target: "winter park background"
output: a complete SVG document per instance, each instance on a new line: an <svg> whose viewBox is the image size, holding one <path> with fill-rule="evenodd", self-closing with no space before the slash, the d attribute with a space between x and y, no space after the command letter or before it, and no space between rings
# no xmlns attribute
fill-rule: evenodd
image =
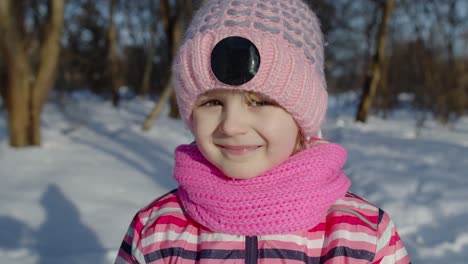
<svg viewBox="0 0 468 264"><path fill-rule="evenodd" d="M127 227L134 213L156 197L176 187L171 177L173 149L179 144L191 142L192 137L180 121L168 119L164 113L148 133L141 132L141 123L154 104L153 100L137 98L124 100L117 109L111 107L111 103L90 94L81 92L70 95L61 101L52 98L45 107L42 117L43 147L15 149L9 147L7 142L5 112L0 113L0 263L26 264L65 263L112 263ZM347 174L353 181L352 190L390 213L411 256L414 263L468 263L468 174L468 116L461 118L450 127L443 127L431 119L419 131L415 125L415 112L408 109L395 111L385 120L374 115L366 124L353 123L355 95L348 95L330 98L330 109L324 131L325 138L344 145L348 149Z"/></svg>

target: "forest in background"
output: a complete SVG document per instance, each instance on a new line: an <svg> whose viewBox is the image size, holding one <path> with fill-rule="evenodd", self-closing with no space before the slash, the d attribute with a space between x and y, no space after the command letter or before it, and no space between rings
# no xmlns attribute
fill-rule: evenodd
<svg viewBox="0 0 468 264"><path fill-rule="evenodd" d="M138 1L114 0L2 0L0 4L0 75L1 111L7 111L10 142L12 146L40 145L40 112L52 90L59 97L78 90L87 89L113 101L113 106L118 106L121 96L151 96L155 98L167 98L172 104L170 113L174 118L178 115L170 85L170 67L172 58L182 38L184 31L194 12L201 4L202 0L142 0ZM415 117L422 124L430 115L444 124L449 124L467 112L468 104L468 0L306 0L321 20L326 42L326 71L329 93L359 91L362 95L355 119L363 121L370 111L385 116L392 110L401 107L413 107L419 114ZM403 95L410 100L401 100Z"/></svg>

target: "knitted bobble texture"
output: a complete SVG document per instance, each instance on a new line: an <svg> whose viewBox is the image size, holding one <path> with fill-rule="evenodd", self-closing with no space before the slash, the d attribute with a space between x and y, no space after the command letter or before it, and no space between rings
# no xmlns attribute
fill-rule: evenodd
<svg viewBox="0 0 468 264"><path fill-rule="evenodd" d="M297 122L304 136L316 136L323 122L326 112L328 99L323 67L324 62L323 37L316 15L300 0L288 0L284 1L272 0L207 0L196 14L186 33L184 40L173 64L174 85L181 115L188 126L193 127L190 120L194 103L198 96L212 89L231 89L244 91L257 92L275 101L289 112ZM258 72L252 80L240 86L234 86L225 84L216 79L211 69L211 53L215 45L225 37L238 36L250 40L259 50L261 62Z"/></svg>

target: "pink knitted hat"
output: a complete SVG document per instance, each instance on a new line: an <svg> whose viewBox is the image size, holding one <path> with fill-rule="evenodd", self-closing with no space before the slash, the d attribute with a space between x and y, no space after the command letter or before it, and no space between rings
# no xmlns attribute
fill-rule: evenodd
<svg viewBox="0 0 468 264"><path fill-rule="evenodd" d="M314 13L300 0L206 0L204 4L196 14L188 30L174 62L173 68L174 74L174 85L181 115L188 126L192 129L191 116L194 103L198 96L212 89L228 89L257 92L278 103L292 115L300 128L304 137L316 137L325 117L327 106L327 93L323 67L324 61L323 38L318 19ZM239 37L247 40L253 44L259 54L258 68L254 70L252 78L245 82L238 84L231 84L220 81L214 71L212 63L212 53L215 46L223 40L230 37Z"/></svg>

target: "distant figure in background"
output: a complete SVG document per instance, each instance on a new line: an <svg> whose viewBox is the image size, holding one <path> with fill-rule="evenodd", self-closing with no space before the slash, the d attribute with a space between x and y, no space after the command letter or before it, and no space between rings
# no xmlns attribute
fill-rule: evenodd
<svg viewBox="0 0 468 264"><path fill-rule="evenodd" d="M299 0L278 1L274 0L207 0L196 15L187 32L173 65L175 89L182 117L195 136L194 144L179 146L175 151L174 177L179 184L179 188L157 199L136 214L125 236L115 263L410 263L409 257L388 214L361 198L349 192L350 181L341 170L346 161L346 150L339 145L328 142L321 138L320 131L327 109L327 93L323 67L324 61L323 38L318 19L305 3Z"/></svg>

